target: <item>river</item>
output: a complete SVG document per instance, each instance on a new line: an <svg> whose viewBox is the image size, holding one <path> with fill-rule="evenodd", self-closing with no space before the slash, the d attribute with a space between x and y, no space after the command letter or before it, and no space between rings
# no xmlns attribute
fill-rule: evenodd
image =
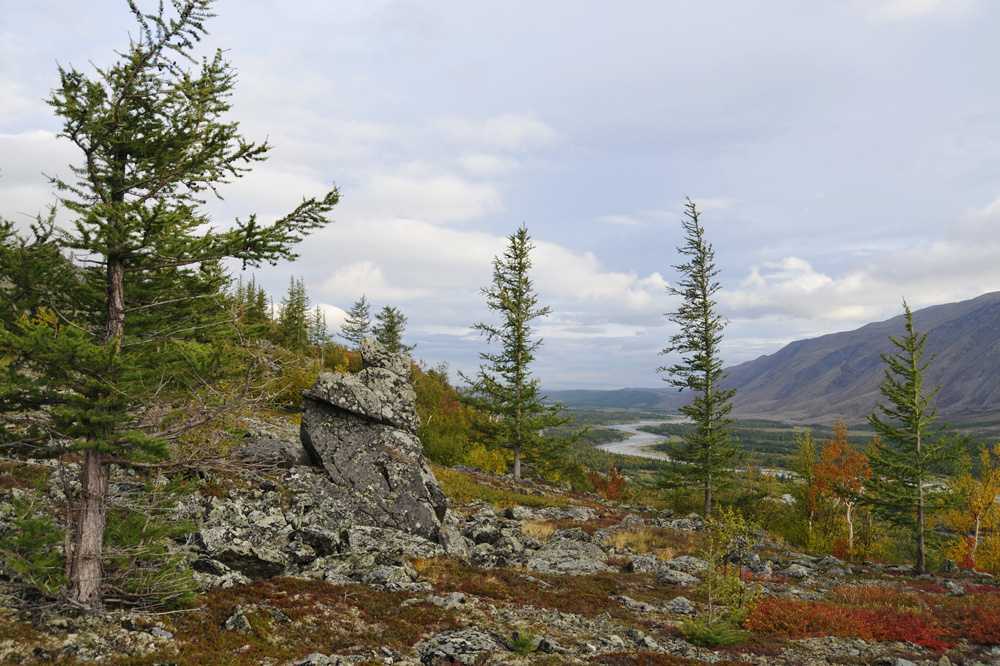
<svg viewBox="0 0 1000 666"><path fill-rule="evenodd" d="M678 416L660 420L649 420L632 423L608 426L611 429L622 431L629 434L628 440L599 445L595 448L613 453L663 460L669 459L666 454L648 449L650 445L667 440L666 437L638 430L639 427L669 423L675 423L687 421L687 417Z"/></svg>

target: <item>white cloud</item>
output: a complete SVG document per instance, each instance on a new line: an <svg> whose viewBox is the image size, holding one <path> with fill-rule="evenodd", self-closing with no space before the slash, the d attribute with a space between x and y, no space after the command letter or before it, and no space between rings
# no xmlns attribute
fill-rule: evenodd
<svg viewBox="0 0 1000 666"><path fill-rule="evenodd" d="M609 215L596 217L597 221L615 225L628 226L639 226L640 222L631 216L618 214L620 215Z"/></svg>
<svg viewBox="0 0 1000 666"><path fill-rule="evenodd" d="M67 180L73 180L68 165L80 159L77 150L68 140L59 138L52 131L36 130L15 134L0 134L0 214L16 222L21 222L33 217L55 202L55 193L45 176L59 176Z"/></svg>
<svg viewBox="0 0 1000 666"><path fill-rule="evenodd" d="M414 163L398 172L376 174L364 184L362 191L357 195L359 206L366 216L381 218L394 218L401 217L424 220L433 223L465 222L485 214L499 211L502 207L499 192L492 184L485 182L470 182L449 173L432 173L433 169Z"/></svg>
<svg viewBox="0 0 1000 666"><path fill-rule="evenodd" d="M462 155L459 159L459 164L472 175L482 177L497 177L505 175L519 168L519 163L511 158L485 154Z"/></svg>
<svg viewBox="0 0 1000 666"><path fill-rule="evenodd" d="M381 267L369 259L340 267L331 275L323 281L318 291L325 296L334 297L345 302L349 300L352 302L364 295L371 301L382 301L397 302L404 301L427 294L425 290L390 285Z"/></svg>
<svg viewBox="0 0 1000 666"><path fill-rule="evenodd" d="M330 333L335 335L347 318L347 312L338 306L320 302L313 305L313 307L319 307L325 317L328 330Z"/></svg>
<svg viewBox="0 0 1000 666"><path fill-rule="evenodd" d="M606 271L595 254L590 252L580 253L551 242L535 241L536 248L533 253L533 271L539 291L549 297L578 304L587 303L587 310L599 303L605 312L617 314L659 312L661 306L657 304L665 301L666 280L657 272L643 277L634 272L620 272Z"/></svg>
<svg viewBox="0 0 1000 666"><path fill-rule="evenodd" d="M877 21L902 21L930 17L957 17L965 15L974 4L975 0L863 0L857 4L862 12L870 19Z"/></svg>
<svg viewBox="0 0 1000 666"><path fill-rule="evenodd" d="M488 150L512 153L522 153L552 146L560 140L559 134L549 125L539 120L533 114L506 114L481 121L476 121L458 117L447 117L439 119L431 127L432 132L458 144L470 147L480 146Z"/></svg>

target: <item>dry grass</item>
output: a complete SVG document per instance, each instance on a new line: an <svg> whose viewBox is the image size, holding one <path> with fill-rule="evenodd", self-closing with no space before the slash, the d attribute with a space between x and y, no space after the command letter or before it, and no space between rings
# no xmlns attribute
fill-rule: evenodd
<svg viewBox="0 0 1000 666"><path fill-rule="evenodd" d="M528 520L522 525L521 530L526 536L536 538L543 541L548 539L549 536L556 531L556 527L551 521L539 520Z"/></svg>
<svg viewBox="0 0 1000 666"><path fill-rule="evenodd" d="M701 546L702 539L694 538L692 533L656 527L645 527L637 529L617 531L605 541L604 545L613 547L619 550L626 548L631 549L633 553L646 554L655 553L659 559L668 560L681 555L695 554Z"/></svg>

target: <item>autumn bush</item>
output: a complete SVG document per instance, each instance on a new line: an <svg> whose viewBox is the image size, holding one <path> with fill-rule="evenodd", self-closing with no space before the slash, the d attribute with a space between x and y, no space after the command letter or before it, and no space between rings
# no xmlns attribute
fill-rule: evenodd
<svg viewBox="0 0 1000 666"><path fill-rule="evenodd" d="M954 645L962 639L985 645L1000 645L1000 593L992 592L956 597L905 592L887 587L842 587L831 590L831 601L812 601L770 598L762 599L744 624L746 628L761 634L790 638L803 638L821 636L856 637L874 641L891 640L909 641L939 653Z"/></svg>
<svg viewBox="0 0 1000 666"><path fill-rule="evenodd" d="M609 465L606 473L602 474L593 469L586 472L586 476L594 486L595 492L607 499L613 501L622 501L630 481L628 477L617 470L613 465Z"/></svg>
<svg viewBox="0 0 1000 666"><path fill-rule="evenodd" d="M752 631L787 638L803 638L827 636L854 637L870 640L907 640L937 652L942 652L956 642L947 638L935 619L930 613L894 608L868 608L832 603L768 597L759 601L754 610L745 622L745 626Z"/></svg>

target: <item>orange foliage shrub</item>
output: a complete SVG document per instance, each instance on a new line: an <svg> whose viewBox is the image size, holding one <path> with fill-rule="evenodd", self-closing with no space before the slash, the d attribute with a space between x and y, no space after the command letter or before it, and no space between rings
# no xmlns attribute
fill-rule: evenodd
<svg viewBox="0 0 1000 666"><path fill-rule="evenodd" d="M612 501L620 501L629 483L629 478L625 475L621 473L613 466L609 465L607 473L603 475L593 470L586 472L587 476L594 485L596 492L605 498Z"/></svg>
<svg viewBox="0 0 1000 666"><path fill-rule="evenodd" d="M891 640L903 640L912 642L939 653L954 645L955 641L948 636L937 623L934 617L925 612L893 608L868 608L821 602L770 598L760 600L755 610L745 623L746 627L753 631L789 638L802 638L826 636L853 637L876 641Z"/></svg>
<svg viewBox="0 0 1000 666"><path fill-rule="evenodd" d="M961 638L985 645L1000 645L1000 593L988 591L959 598L933 595L923 596L887 588L865 587L844 587L832 590L832 602L823 602L769 598L761 599L745 624L746 628L756 632L787 638L802 638L822 636L853 637L876 641L891 640L910 641L939 653L954 645Z"/></svg>

